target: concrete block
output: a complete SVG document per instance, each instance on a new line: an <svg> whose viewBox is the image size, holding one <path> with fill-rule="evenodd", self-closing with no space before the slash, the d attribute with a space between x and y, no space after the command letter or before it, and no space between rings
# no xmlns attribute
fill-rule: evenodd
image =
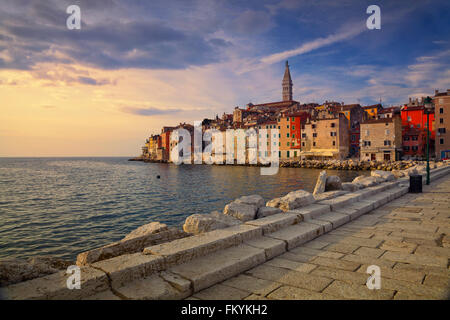
<svg viewBox="0 0 450 320"><path fill-rule="evenodd" d="M350 221L350 215L342 214L334 211L332 212L326 213L317 218L318 220L327 221L331 223L332 224L332 228L334 229Z"/></svg>
<svg viewBox="0 0 450 320"><path fill-rule="evenodd" d="M287 249L290 250L302 244L315 238L323 233L324 231L323 227L305 222L300 223L300 224L288 227L282 230L269 234L268 237L285 241L287 244Z"/></svg>
<svg viewBox="0 0 450 320"><path fill-rule="evenodd" d="M325 200L318 203L321 204L330 205L332 211L334 211L340 208L345 207L351 204L357 200L360 195L359 195L355 193L353 194L347 194L333 199Z"/></svg>
<svg viewBox="0 0 450 320"><path fill-rule="evenodd" d="M301 208L292 210L287 212L287 213L300 215L303 216L303 221L307 218L316 218L324 213L330 212L331 208L330 205L324 204L313 204L306 207Z"/></svg>
<svg viewBox="0 0 450 320"><path fill-rule="evenodd" d="M216 252L207 256L199 258L183 264L170 268L169 271L191 281L194 293L237 275L258 265L266 261L265 250L242 244L241 245Z"/></svg>
<svg viewBox="0 0 450 320"><path fill-rule="evenodd" d="M182 279L178 276L174 275L171 278L177 277L181 279L176 283L183 283L183 286L174 287L171 283L167 281L160 274L155 274L145 278L128 283L121 287L113 288L126 299L139 300L180 300L188 297L193 294L189 281Z"/></svg>
<svg viewBox="0 0 450 320"><path fill-rule="evenodd" d="M274 232L291 225L296 224L302 221L302 217L296 214L286 213L277 214L263 218L251 221L246 222L245 225L253 226L256 227L261 228L264 235Z"/></svg>
<svg viewBox="0 0 450 320"><path fill-rule="evenodd" d="M144 254L163 256L167 266L183 263L199 257L207 255L216 251L225 249L239 244L245 241L262 235L262 228L249 225L244 224L222 229L209 232L150 247L144 249Z"/></svg>
<svg viewBox="0 0 450 320"><path fill-rule="evenodd" d="M49 275L1 288L0 296L4 299L13 300L66 300L81 299L109 289L107 275L103 272L90 267L85 266L80 268L81 274L81 289L76 289L72 290L67 288L67 281L70 275L66 274L66 270Z"/></svg>
<svg viewBox="0 0 450 320"><path fill-rule="evenodd" d="M284 241L271 238L264 236L250 240L244 242L244 244L257 248L264 249L265 251L267 261L268 260L280 255L286 251L286 244Z"/></svg>
<svg viewBox="0 0 450 320"><path fill-rule="evenodd" d="M123 255L110 259L97 262L91 265L94 267L106 272L111 280L113 285L117 286L121 286L125 283L144 278L152 274L165 269L166 265L164 257L153 255L145 255L141 253L136 253L134 254L129 254Z"/></svg>

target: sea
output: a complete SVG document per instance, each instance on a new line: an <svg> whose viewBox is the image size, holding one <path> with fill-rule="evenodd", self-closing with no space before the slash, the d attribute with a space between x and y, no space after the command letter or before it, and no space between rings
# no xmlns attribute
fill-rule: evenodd
<svg viewBox="0 0 450 320"><path fill-rule="evenodd" d="M52 256L66 259L75 260L78 253L117 241L139 226L156 221L181 228L186 217L193 214L203 214L222 210L226 204L243 195L260 194L266 201L284 195L293 190L303 189L311 192L314 188L320 170L301 168L280 168L275 176L260 175L260 168L247 166L213 165L180 165L131 161L124 157L92 158L0 158L0 259L11 258L28 258L32 256ZM327 170L328 175L338 175L344 183L358 176L367 172Z"/></svg>

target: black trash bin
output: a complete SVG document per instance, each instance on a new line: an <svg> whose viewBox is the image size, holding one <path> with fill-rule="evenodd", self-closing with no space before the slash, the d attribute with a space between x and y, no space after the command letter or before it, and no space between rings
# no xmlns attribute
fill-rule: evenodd
<svg viewBox="0 0 450 320"><path fill-rule="evenodd" d="M410 178L410 183L409 192L412 193L422 193L422 176L420 175L411 175Z"/></svg>

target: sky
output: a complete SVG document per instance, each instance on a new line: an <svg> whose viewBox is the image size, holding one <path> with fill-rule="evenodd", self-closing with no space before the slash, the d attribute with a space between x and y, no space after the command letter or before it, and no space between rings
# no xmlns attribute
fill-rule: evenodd
<svg viewBox="0 0 450 320"><path fill-rule="evenodd" d="M289 61L293 83L293 98L301 103L333 101L366 105L381 102L386 106L406 103L409 97L433 96L435 88L442 91L450 88L450 2L446 0L395 0L386 1L342 0L338 1L320 0L223 0L106 0L102 1L74 0L0 0L0 157L103 156L138 156L147 136L160 132L162 126L196 121L232 112L233 107L281 100L281 85L285 60ZM370 30L366 27L367 7L374 4L381 8L381 29ZM68 5L79 5L81 12L81 30L69 30L66 25Z"/></svg>

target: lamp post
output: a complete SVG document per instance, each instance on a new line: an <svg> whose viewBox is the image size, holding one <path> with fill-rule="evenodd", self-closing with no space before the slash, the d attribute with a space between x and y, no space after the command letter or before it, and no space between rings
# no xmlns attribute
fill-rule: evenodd
<svg viewBox="0 0 450 320"><path fill-rule="evenodd" d="M428 96L429 97L426 97L424 102L425 110L424 110L427 116L427 142L426 161L427 161L426 170L427 175L426 176L426 185L430 185L430 175L429 156L430 134L429 115L433 107L432 103L432 99Z"/></svg>

